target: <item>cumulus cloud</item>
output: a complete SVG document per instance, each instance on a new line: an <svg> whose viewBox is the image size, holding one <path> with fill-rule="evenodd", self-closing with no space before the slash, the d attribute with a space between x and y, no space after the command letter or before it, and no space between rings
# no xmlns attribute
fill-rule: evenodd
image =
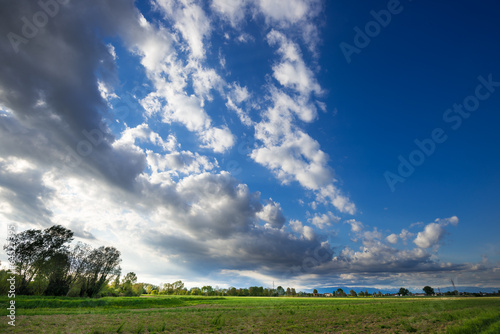
<svg viewBox="0 0 500 334"><path fill-rule="evenodd" d="M316 214L311 218L309 220L313 225L320 229L324 229L332 225L332 223L336 223L340 221L340 217L334 215L332 212L328 211L327 213L321 214Z"/></svg>
<svg viewBox="0 0 500 334"><path fill-rule="evenodd" d="M458 218L455 216L449 218L443 219L436 219L436 221L425 226L424 231L418 233L416 238L415 238L414 242L418 247L423 248L439 247L440 243L445 235L446 231L445 227L449 225L457 226L458 222Z"/></svg>
<svg viewBox="0 0 500 334"><path fill-rule="evenodd" d="M257 215L260 219L268 223L270 227L279 229L283 226L285 222L285 218L282 211L280 204L275 202L271 198L263 208Z"/></svg>

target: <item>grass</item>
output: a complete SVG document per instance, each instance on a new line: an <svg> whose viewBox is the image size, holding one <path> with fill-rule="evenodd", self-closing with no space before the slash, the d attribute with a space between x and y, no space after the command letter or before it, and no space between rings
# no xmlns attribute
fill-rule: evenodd
<svg viewBox="0 0 500 334"><path fill-rule="evenodd" d="M16 326L8 329L13 333L233 333L416 333L500 333L500 297L479 298L283 298L251 297L183 297L163 296L90 299L18 296L16 300ZM0 332L6 332L8 325L5 319L0 324ZM1 297L0 303L3 310L8 299Z"/></svg>

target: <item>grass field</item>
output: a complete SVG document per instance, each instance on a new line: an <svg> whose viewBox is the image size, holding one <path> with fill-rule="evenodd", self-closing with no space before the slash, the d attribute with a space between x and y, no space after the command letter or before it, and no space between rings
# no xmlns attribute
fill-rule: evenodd
<svg viewBox="0 0 500 334"><path fill-rule="evenodd" d="M389 333L500 333L500 297L476 298L422 298L391 297L383 298L289 298L245 297L178 297L168 296L105 298L97 299L18 296L16 300L16 328L7 324L8 318L4 316L0 326L0 333L206 333ZM0 300L2 310L6 309L8 300L4 296Z"/></svg>

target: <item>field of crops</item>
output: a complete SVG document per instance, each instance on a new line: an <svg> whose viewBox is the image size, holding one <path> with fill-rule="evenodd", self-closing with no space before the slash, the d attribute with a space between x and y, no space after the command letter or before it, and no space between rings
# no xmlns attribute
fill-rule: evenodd
<svg viewBox="0 0 500 334"><path fill-rule="evenodd" d="M390 297L378 298L299 298L245 297L177 297L167 296L89 299L48 297L30 297L18 296L16 300L16 327L7 325L8 318L4 316L0 326L0 333L170 333L353 333L500 333L500 297L479 298L445 298L439 297L423 298ZM7 306L7 298L1 298L0 302L4 311Z"/></svg>

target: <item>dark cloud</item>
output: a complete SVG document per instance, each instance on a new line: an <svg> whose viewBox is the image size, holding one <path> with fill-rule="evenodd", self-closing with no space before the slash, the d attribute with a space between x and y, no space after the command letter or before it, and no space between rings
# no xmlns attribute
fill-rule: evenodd
<svg viewBox="0 0 500 334"><path fill-rule="evenodd" d="M131 187L134 179L146 166L145 157L123 150L116 150L111 146L115 138L102 122L108 112L106 103L102 98L97 85L98 80L109 81L116 80L114 60L101 38L116 33L116 17L124 21L134 22L137 14L132 1L125 1L117 8L112 8L104 2L96 1L82 3L76 1L63 5L53 2L59 9L53 17L46 15L39 2L25 1L3 1L0 5L1 18L0 35L11 38L2 38L0 44L0 104L14 114L0 118L0 138L17 137L17 141L8 146L2 153L26 158L57 167L67 167L75 173L88 173L123 187ZM47 22L38 28L33 24L42 14L47 18ZM20 44L12 43L12 32L24 39ZM34 134L39 145L33 146ZM31 26L33 32L27 35Z"/></svg>

